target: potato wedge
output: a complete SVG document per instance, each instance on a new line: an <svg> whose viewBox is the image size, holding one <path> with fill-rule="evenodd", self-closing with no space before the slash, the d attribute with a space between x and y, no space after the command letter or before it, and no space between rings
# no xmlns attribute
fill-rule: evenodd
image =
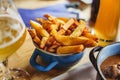
<svg viewBox="0 0 120 80"><path fill-rule="evenodd" d="M56 34L62 35L60 34L65 34L65 30L64 29L60 29Z"/></svg>
<svg viewBox="0 0 120 80"><path fill-rule="evenodd" d="M35 29L28 29L28 31L32 39L36 36L37 36Z"/></svg>
<svg viewBox="0 0 120 80"><path fill-rule="evenodd" d="M83 44L89 40L89 39L83 36L79 37L72 37L63 35L59 35L57 34L53 37L55 37L55 39L63 45L76 45Z"/></svg>
<svg viewBox="0 0 120 80"><path fill-rule="evenodd" d="M86 26L84 21L81 20L79 25L78 26L72 33L70 36L73 37L79 37L82 33L85 27Z"/></svg>
<svg viewBox="0 0 120 80"><path fill-rule="evenodd" d="M71 18L69 21L62 26L64 30L67 30L73 23L74 25L74 19Z"/></svg>
<svg viewBox="0 0 120 80"><path fill-rule="evenodd" d="M40 48L44 48L48 39L48 37L42 37L41 43L40 44Z"/></svg>
<svg viewBox="0 0 120 80"><path fill-rule="evenodd" d="M42 28L42 26L38 23L32 20L30 20L30 23L31 27L32 27L36 30L40 28Z"/></svg>
<svg viewBox="0 0 120 80"><path fill-rule="evenodd" d="M40 22L41 24L46 22L46 20L42 18L36 18L36 21Z"/></svg>
<svg viewBox="0 0 120 80"><path fill-rule="evenodd" d="M75 53L73 54L81 52L84 50L84 46L82 45L76 45L72 46L61 46L57 48L57 54L68 54Z"/></svg>
<svg viewBox="0 0 120 80"><path fill-rule="evenodd" d="M49 33L43 28L42 27L40 24L34 21L30 20L30 24L32 28L33 27L37 32L39 34L43 37L49 37Z"/></svg>
<svg viewBox="0 0 120 80"><path fill-rule="evenodd" d="M93 47L97 46L97 42L91 39L89 39L85 44L84 42L84 46L87 47Z"/></svg>
<svg viewBox="0 0 120 80"><path fill-rule="evenodd" d="M39 37L35 36L33 39L34 42L38 45L40 45L41 39L40 41Z"/></svg>
<svg viewBox="0 0 120 80"><path fill-rule="evenodd" d="M47 51L55 53L56 52L56 48L58 48L58 45L53 45L47 49L49 50Z"/></svg>
<svg viewBox="0 0 120 80"><path fill-rule="evenodd" d="M46 18L54 24L58 23L57 22L56 19L57 18L53 16L48 14L45 14L44 17Z"/></svg>
<svg viewBox="0 0 120 80"><path fill-rule="evenodd" d="M69 19L70 18L61 17L56 18L63 21L66 23Z"/></svg>
<svg viewBox="0 0 120 80"><path fill-rule="evenodd" d="M89 32L87 28L86 27L83 31L82 35L91 39L97 42L98 40L98 38L94 35L93 35Z"/></svg>

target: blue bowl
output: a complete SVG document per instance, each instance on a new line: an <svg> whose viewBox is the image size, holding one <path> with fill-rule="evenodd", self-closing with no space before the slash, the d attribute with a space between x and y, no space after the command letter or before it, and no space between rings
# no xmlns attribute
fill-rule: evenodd
<svg viewBox="0 0 120 80"><path fill-rule="evenodd" d="M40 71L49 71L53 68L62 69L69 68L78 62L82 57L84 53L84 51L80 53L72 54L60 55L48 52L45 51L41 49L37 48L36 48L33 53L33 54L30 59L30 64L36 69ZM42 61L44 61L47 65L48 66L44 66L39 63L36 62L37 55L38 57L39 55L42 59Z"/></svg>
<svg viewBox="0 0 120 80"><path fill-rule="evenodd" d="M120 42L116 42L114 43L104 47L99 46L94 48L95 49L92 49L89 56L90 58L90 60L93 65L97 71L98 73L98 79L95 80L106 80L106 79L103 74L100 68L100 66L104 60L108 58L110 56L120 54ZM95 57L96 52L98 52L97 57Z"/></svg>

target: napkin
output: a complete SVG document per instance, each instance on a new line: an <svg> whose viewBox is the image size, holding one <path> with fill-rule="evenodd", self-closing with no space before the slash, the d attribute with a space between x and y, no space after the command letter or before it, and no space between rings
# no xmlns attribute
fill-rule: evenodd
<svg viewBox="0 0 120 80"><path fill-rule="evenodd" d="M39 17L39 18L43 18L44 13L45 14L49 14L57 17L65 17L69 18L75 16L73 15L77 15L73 13L68 11L66 7L67 4L70 4L68 3L58 3L60 4L56 4L54 5L41 8L33 9L25 9L19 8L18 10L24 22L27 27L30 27L29 21L32 20L34 20Z"/></svg>
<svg viewBox="0 0 120 80"><path fill-rule="evenodd" d="M86 63L86 64L78 66L78 67L67 72L65 72L65 73L58 76L52 79L53 80L96 80L97 72L94 67L93 67L91 63Z"/></svg>

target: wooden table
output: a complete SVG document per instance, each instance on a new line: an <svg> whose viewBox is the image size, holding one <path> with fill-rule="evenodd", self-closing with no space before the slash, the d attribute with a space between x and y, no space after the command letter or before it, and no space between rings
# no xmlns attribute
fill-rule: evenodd
<svg viewBox="0 0 120 80"><path fill-rule="evenodd" d="M29 72L31 76L31 80L49 80L54 77L66 71L67 70L56 70L54 69L48 72L42 72L38 71L31 66L29 62L29 60L35 48L32 42L31 38L27 32L27 36L26 39L24 43L15 54L12 55L9 59L9 66L12 67L17 67L22 68ZM30 8L34 9L32 8L44 7L50 5L52 5L56 3L60 3L64 2L64 0L60 0L48 1L32 0L15 0L15 3L18 8ZM81 67L79 66L86 63L89 61L88 54L90 49L88 49L84 56L81 61L70 69L72 69L77 67Z"/></svg>

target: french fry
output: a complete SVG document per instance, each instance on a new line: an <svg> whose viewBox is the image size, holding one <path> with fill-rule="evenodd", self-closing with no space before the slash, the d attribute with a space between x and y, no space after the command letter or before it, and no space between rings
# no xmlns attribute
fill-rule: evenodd
<svg viewBox="0 0 120 80"><path fill-rule="evenodd" d="M57 33L58 26L56 25L51 25L50 28L51 28L50 35L53 35Z"/></svg>
<svg viewBox="0 0 120 80"><path fill-rule="evenodd" d="M55 24L59 24L57 23L64 24L66 23L62 20L51 15L47 14L45 14L44 17L45 17L49 20L53 22Z"/></svg>
<svg viewBox="0 0 120 80"><path fill-rule="evenodd" d="M76 45L83 44L89 40L89 39L83 36L79 37L73 37L61 35L55 35L55 37L54 35L55 39L63 45Z"/></svg>
<svg viewBox="0 0 120 80"><path fill-rule="evenodd" d="M78 26L82 20L81 19L79 23L77 19L74 19L75 22L73 23L77 26Z"/></svg>
<svg viewBox="0 0 120 80"><path fill-rule="evenodd" d="M46 23L49 24L54 24L50 21L42 18L36 18L36 21L40 22L42 24Z"/></svg>
<svg viewBox="0 0 120 80"><path fill-rule="evenodd" d="M46 46L42 49L46 51L47 51L48 47Z"/></svg>
<svg viewBox="0 0 120 80"><path fill-rule="evenodd" d="M66 30L65 36L66 35L70 35L72 33L71 30Z"/></svg>
<svg viewBox="0 0 120 80"><path fill-rule="evenodd" d="M46 20L42 18L36 18L36 21L40 22L41 24L46 22Z"/></svg>
<svg viewBox="0 0 120 80"><path fill-rule="evenodd" d="M55 24L58 23L56 21L56 17L52 16L48 14L45 14L44 17L45 17L49 20Z"/></svg>
<svg viewBox="0 0 120 80"><path fill-rule="evenodd" d="M64 30L67 30L73 23L74 25L74 19L70 19L69 21L62 26Z"/></svg>
<svg viewBox="0 0 120 80"><path fill-rule="evenodd" d="M37 36L35 29L28 29L28 31L32 39L36 36Z"/></svg>
<svg viewBox="0 0 120 80"><path fill-rule="evenodd" d="M53 45L55 45L60 46L61 44L59 42L55 41L54 40Z"/></svg>
<svg viewBox="0 0 120 80"><path fill-rule="evenodd" d="M50 48L54 49L58 47L58 45L52 45Z"/></svg>
<svg viewBox="0 0 120 80"><path fill-rule="evenodd" d="M46 46L51 46L55 40L53 36L50 36L47 41L46 44Z"/></svg>
<svg viewBox="0 0 120 80"><path fill-rule="evenodd" d="M84 50L84 46L82 45L75 45L73 46L61 46L57 48L57 54L68 54L81 52Z"/></svg>
<svg viewBox="0 0 120 80"><path fill-rule="evenodd" d="M51 48L48 48L48 51L52 53L55 53L55 49Z"/></svg>
<svg viewBox="0 0 120 80"><path fill-rule="evenodd" d="M49 32L51 29L51 25L53 25L53 23L51 21L40 18L36 18L37 21L41 23L42 27L45 29Z"/></svg>
<svg viewBox="0 0 120 80"><path fill-rule="evenodd" d="M38 45L40 45L41 39L40 41L39 37L35 36L33 39L34 42Z"/></svg>
<svg viewBox="0 0 120 80"><path fill-rule="evenodd" d="M84 46L87 47L92 47L97 46L97 42L91 39L89 39L85 44L84 42Z"/></svg>
<svg viewBox="0 0 120 80"><path fill-rule="evenodd" d="M69 18L60 17L56 18L63 21L66 23L69 19Z"/></svg>
<svg viewBox="0 0 120 80"><path fill-rule="evenodd" d="M61 24L65 24L66 23L62 20L56 18L57 22Z"/></svg>
<svg viewBox="0 0 120 80"><path fill-rule="evenodd" d="M98 38L90 33L86 27L83 31L82 35L91 39L97 42L98 40Z"/></svg>
<svg viewBox="0 0 120 80"><path fill-rule="evenodd" d="M57 45L53 45L47 49L49 50L47 51L51 52L55 52L56 50L59 46Z"/></svg>
<svg viewBox="0 0 120 80"><path fill-rule="evenodd" d="M85 27L85 22L81 20L79 25L78 26L72 33L70 36L73 37L79 37L82 33Z"/></svg>
<svg viewBox="0 0 120 80"><path fill-rule="evenodd" d="M54 35L58 32L54 29L52 29L50 33L52 35Z"/></svg>
<svg viewBox="0 0 120 80"><path fill-rule="evenodd" d="M65 34L65 30L64 29L60 29L56 34L62 35L60 34Z"/></svg>
<svg viewBox="0 0 120 80"><path fill-rule="evenodd" d="M31 27L32 27L36 30L40 30L38 29L43 27L38 23L32 20L30 20L30 23Z"/></svg>
<svg viewBox="0 0 120 80"><path fill-rule="evenodd" d="M40 24L34 21L30 20L30 24L38 33L39 34L43 37L49 37L49 33L43 28L42 27Z"/></svg>
<svg viewBox="0 0 120 80"><path fill-rule="evenodd" d="M41 43L40 44L40 48L44 48L48 39L48 37L42 37Z"/></svg>

